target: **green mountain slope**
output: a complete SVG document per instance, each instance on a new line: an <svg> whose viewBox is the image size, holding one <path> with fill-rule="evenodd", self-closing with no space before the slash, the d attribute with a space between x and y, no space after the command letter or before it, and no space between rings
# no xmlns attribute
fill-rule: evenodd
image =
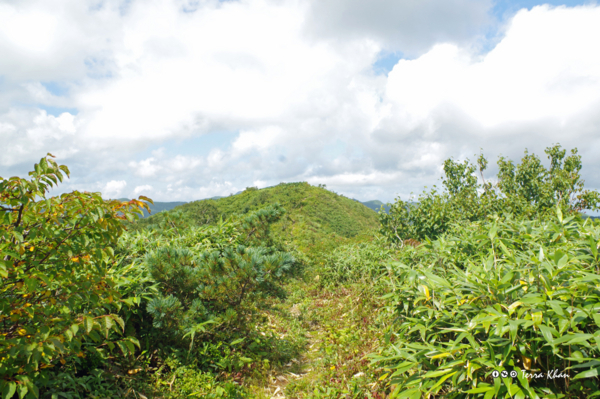
<svg viewBox="0 0 600 399"><path fill-rule="evenodd" d="M196 225L216 223L221 217L225 218L235 215L243 215L249 212L263 208L271 204L278 203L288 211L283 218L273 226L274 236L286 243L292 244L305 252L314 253L326 247L330 247L347 242L378 227L378 216L373 210L359 202L336 194L325 189L312 186L304 182L299 183L284 183L264 189L249 188L239 194L221 198L196 201L181 205L168 212L180 212L185 220ZM164 212L137 222L141 227L159 224L166 214Z"/></svg>

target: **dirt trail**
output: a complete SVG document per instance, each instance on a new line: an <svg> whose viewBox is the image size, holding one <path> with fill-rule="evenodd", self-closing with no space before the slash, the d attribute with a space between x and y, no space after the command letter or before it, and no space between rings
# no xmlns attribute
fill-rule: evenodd
<svg viewBox="0 0 600 399"><path fill-rule="evenodd" d="M302 398L344 398L348 397L385 398L380 393L383 387L378 384L378 378L382 371L369 366L368 354L376 350L376 345L383 330L382 326L376 320L381 308L376 299L355 288L341 287L325 290L314 284L305 284L292 287L293 291L288 299L280 304L279 317L273 314L274 326L282 336L294 333L296 338L301 336L305 338L302 354L293 359L263 381L259 397L267 399Z"/></svg>

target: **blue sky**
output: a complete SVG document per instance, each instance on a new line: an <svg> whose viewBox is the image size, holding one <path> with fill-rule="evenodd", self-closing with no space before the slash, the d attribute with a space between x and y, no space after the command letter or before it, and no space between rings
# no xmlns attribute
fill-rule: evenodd
<svg viewBox="0 0 600 399"><path fill-rule="evenodd" d="M557 0L541 1L535 1L529 0L525 1L521 0L497 0L493 2L492 13L496 18L501 19L510 18L514 13L523 8L530 9L536 6L547 4L553 6L559 6L574 7L589 4L596 4L592 1L587 1L565 0L561 1Z"/></svg>
<svg viewBox="0 0 600 399"><path fill-rule="evenodd" d="M149 4L140 0L75 1L71 0L29 0L0 6L0 139L7 148L0 156L0 176L24 174L48 151L72 169L72 178L56 191L100 191L107 197L147 195L159 201L188 201L236 192L250 186L263 187L294 180L326 185L334 191L360 200L405 198L439 182L444 158L471 159L482 147L493 165L498 155L519 159L526 148L541 155L545 147L557 142L580 150L584 163L583 175L589 187L600 188L600 136L598 110L600 103L600 57L596 54L600 9L593 1L559 1L423 0L419 2L388 0L275 1L265 0L226 1L158 0Z"/></svg>

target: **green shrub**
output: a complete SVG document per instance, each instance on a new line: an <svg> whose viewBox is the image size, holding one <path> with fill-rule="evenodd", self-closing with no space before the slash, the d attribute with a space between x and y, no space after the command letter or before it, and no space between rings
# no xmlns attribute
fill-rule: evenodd
<svg viewBox="0 0 600 399"><path fill-rule="evenodd" d="M388 334L382 351L374 360L389 367L388 380L393 390L393 397L419 398L425 395L439 395L445 397L536 397L591 397L599 395L600 349L600 266L599 261L600 227L596 224L571 217L563 220L561 210L553 221L492 220L453 227L450 232L417 248L404 251L402 260L390 265L392 293L387 296L397 315L396 325ZM492 378L493 370L517 371L517 378ZM546 378L555 369L571 378ZM533 374L543 374L543 378L531 378Z"/></svg>
<svg viewBox="0 0 600 399"><path fill-rule="evenodd" d="M145 204L136 200L128 202L104 201L98 193L84 193L74 192L47 199L46 194L50 188L62 180L64 174L69 175L68 168L44 157L30 174L30 180L14 177L0 180L0 391L5 399L17 394L21 397L38 397L39 387L50 384L54 376L68 360L94 352L106 357L116 347L126 354L133 351L135 339L118 337L123 331L124 321L116 314L122 305L120 292L114 288L118 282L107 273L114 263L113 248L123 230L122 220L133 218Z"/></svg>

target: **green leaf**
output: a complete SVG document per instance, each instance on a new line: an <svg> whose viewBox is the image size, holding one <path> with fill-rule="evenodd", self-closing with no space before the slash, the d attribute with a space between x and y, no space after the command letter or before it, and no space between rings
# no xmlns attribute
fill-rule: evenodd
<svg viewBox="0 0 600 399"><path fill-rule="evenodd" d="M111 316L116 323L121 327L121 331L124 331L125 329L125 324L122 318L115 314L111 315Z"/></svg>
<svg viewBox="0 0 600 399"><path fill-rule="evenodd" d="M600 367L598 368L594 368L577 374L573 379L574 380L584 378L589 378L596 377L600 375Z"/></svg>
<svg viewBox="0 0 600 399"><path fill-rule="evenodd" d="M129 354L129 350L125 342L121 341L117 341L117 344L121 350L121 351L125 357L126 356Z"/></svg>
<svg viewBox="0 0 600 399"><path fill-rule="evenodd" d="M469 390L464 392L465 393L470 394L487 392L495 389L494 388L493 386L486 386L484 387L480 387Z"/></svg>
<svg viewBox="0 0 600 399"><path fill-rule="evenodd" d="M87 333L89 334L92 330L94 325L94 321L91 317L85 316L84 319L84 325L86 332Z"/></svg>
<svg viewBox="0 0 600 399"><path fill-rule="evenodd" d="M23 399L27 395L28 389L26 385L24 384L18 384L17 387L17 391L19 398L19 399Z"/></svg>
<svg viewBox="0 0 600 399"><path fill-rule="evenodd" d="M554 340L553 333L558 336L558 332L554 329L545 325L540 325L539 327L541 332L543 336L546 340L547 341L552 344Z"/></svg>
<svg viewBox="0 0 600 399"><path fill-rule="evenodd" d="M449 369L433 371L430 371L423 375L422 378L432 378L444 375L453 371L452 370L451 368Z"/></svg>
<svg viewBox="0 0 600 399"><path fill-rule="evenodd" d="M560 207L557 206L557 210L556 211L557 217L560 223L562 224L563 222L563 214L560 208Z"/></svg>
<svg viewBox="0 0 600 399"><path fill-rule="evenodd" d="M108 336L108 334L113 325L113 320L110 315L109 315L102 318L103 324L103 326L102 326L105 332L106 336Z"/></svg>
<svg viewBox="0 0 600 399"><path fill-rule="evenodd" d="M8 381L4 387L2 391L2 399L11 399L15 393L16 391L17 384L13 381Z"/></svg>

